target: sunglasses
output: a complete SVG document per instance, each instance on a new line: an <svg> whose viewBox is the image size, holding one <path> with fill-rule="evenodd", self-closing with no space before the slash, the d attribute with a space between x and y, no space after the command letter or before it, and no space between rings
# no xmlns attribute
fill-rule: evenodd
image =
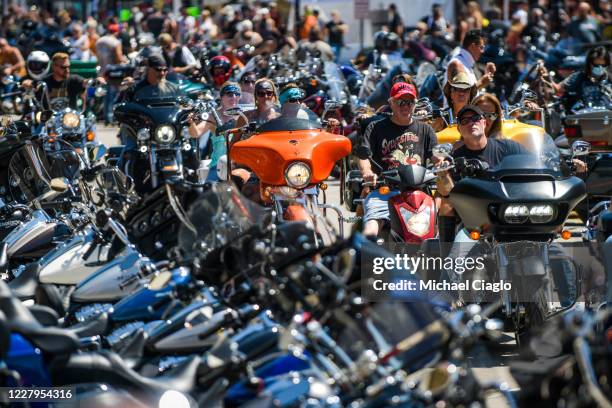
<svg viewBox="0 0 612 408"><path fill-rule="evenodd" d="M291 98L287 100L290 103L298 103L302 101L302 99L300 98Z"/></svg>
<svg viewBox="0 0 612 408"><path fill-rule="evenodd" d="M223 94L223 96L238 97L242 96L241 95L240 93L236 92L227 92Z"/></svg>
<svg viewBox="0 0 612 408"><path fill-rule="evenodd" d="M474 116L464 117L463 117L459 119L459 123L462 125L466 125L470 123L474 123L478 122L483 119L483 116L479 115L472 115Z"/></svg>
<svg viewBox="0 0 612 408"><path fill-rule="evenodd" d="M257 94L257 96L262 97L272 97L274 96L274 92L272 91L258 91Z"/></svg>
<svg viewBox="0 0 612 408"><path fill-rule="evenodd" d="M161 73L167 72L168 70L168 68L155 68L155 70Z"/></svg>
<svg viewBox="0 0 612 408"><path fill-rule="evenodd" d="M606 68L609 66L606 64L595 64L594 63L593 68L597 67Z"/></svg>
<svg viewBox="0 0 612 408"><path fill-rule="evenodd" d="M486 119L492 121L497 119L499 115L496 113L484 113L483 116Z"/></svg>
<svg viewBox="0 0 612 408"><path fill-rule="evenodd" d="M253 79L245 79L241 81L241 83L246 84L254 84L255 82L255 80Z"/></svg>
<svg viewBox="0 0 612 408"><path fill-rule="evenodd" d="M65 70L70 68L70 67L69 63L68 65L56 65L56 67L60 68Z"/></svg>
<svg viewBox="0 0 612 408"><path fill-rule="evenodd" d="M398 107L410 106L415 105L416 102L414 100L410 99L404 99L402 100L396 100L394 101L395 105L400 106Z"/></svg>

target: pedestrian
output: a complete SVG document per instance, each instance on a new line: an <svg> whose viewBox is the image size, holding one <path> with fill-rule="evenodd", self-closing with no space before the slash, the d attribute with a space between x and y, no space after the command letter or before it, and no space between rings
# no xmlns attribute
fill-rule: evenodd
<svg viewBox="0 0 612 408"><path fill-rule="evenodd" d="M338 60L343 46L344 46L344 37L348 31L348 25L341 20L340 16L340 12L337 10L333 10L331 13L331 19L325 26L325 30L329 45L330 45L333 51L335 56L335 60Z"/></svg>

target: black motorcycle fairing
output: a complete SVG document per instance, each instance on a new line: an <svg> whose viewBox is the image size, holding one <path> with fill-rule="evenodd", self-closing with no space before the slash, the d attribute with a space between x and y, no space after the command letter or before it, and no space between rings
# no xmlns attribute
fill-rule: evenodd
<svg viewBox="0 0 612 408"><path fill-rule="evenodd" d="M567 218L570 212L580 201L586 197L586 186L582 180L574 176L563 179L551 179L547 180L538 175L533 175L533 179L525 175L514 178L506 177L499 180L474 178L464 178L455 185L450 195L450 201L460 216L467 230L481 230L484 226L488 226L488 231L496 235L517 234L533 234L535 239L537 235L550 235L555 233L558 228ZM556 217L550 222L545 224L503 224L499 218L498 213L503 205L514 203L544 203L557 205Z"/></svg>

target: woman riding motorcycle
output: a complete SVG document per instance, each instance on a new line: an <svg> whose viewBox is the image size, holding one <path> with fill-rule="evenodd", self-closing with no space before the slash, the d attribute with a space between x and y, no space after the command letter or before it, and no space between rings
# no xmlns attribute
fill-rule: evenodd
<svg viewBox="0 0 612 408"><path fill-rule="evenodd" d="M195 138L199 138L208 131L211 131L210 145L212 146L211 157L210 170L207 177L207 182L220 180L217 171L217 164L220 158L227 153L226 139L223 132L236 127L236 117L226 115L227 110L238 106L238 102L241 96L240 86L236 83L231 82L227 82L220 88L221 107L216 111L222 123L218 124L214 118L208 117L203 122L195 123L195 116L191 115L188 120L190 125L189 130L191 137Z"/></svg>
<svg viewBox="0 0 612 408"><path fill-rule="evenodd" d="M586 63L584 71L575 72L560 83L555 83L551 78L546 68L542 65L539 72L540 76L554 88L555 92L564 96L566 107L572 107L577 101L584 100L599 100L604 96L600 86L609 78L610 53L603 45L590 49L586 57Z"/></svg>
<svg viewBox="0 0 612 408"><path fill-rule="evenodd" d="M448 110L451 115L451 122L453 122L456 117L458 112L472 100L476 96L477 90L476 84L472 83L468 75L463 72L459 72L449 81L446 84L443 92L448 104ZM440 116L432 125L435 131L437 132L447 127L447 122Z"/></svg>

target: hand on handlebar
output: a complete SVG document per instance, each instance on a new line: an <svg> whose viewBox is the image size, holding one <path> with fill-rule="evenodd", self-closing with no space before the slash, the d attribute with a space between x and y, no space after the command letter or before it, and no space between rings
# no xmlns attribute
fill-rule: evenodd
<svg viewBox="0 0 612 408"><path fill-rule="evenodd" d="M586 163L578 159L572 159L572 164L574 165L576 173L585 173L588 169L588 167Z"/></svg>
<svg viewBox="0 0 612 408"><path fill-rule="evenodd" d="M367 172L362 175L363 179L363 182L364 186L375 186L377 182L377 175L373 172Z"/></svg>

